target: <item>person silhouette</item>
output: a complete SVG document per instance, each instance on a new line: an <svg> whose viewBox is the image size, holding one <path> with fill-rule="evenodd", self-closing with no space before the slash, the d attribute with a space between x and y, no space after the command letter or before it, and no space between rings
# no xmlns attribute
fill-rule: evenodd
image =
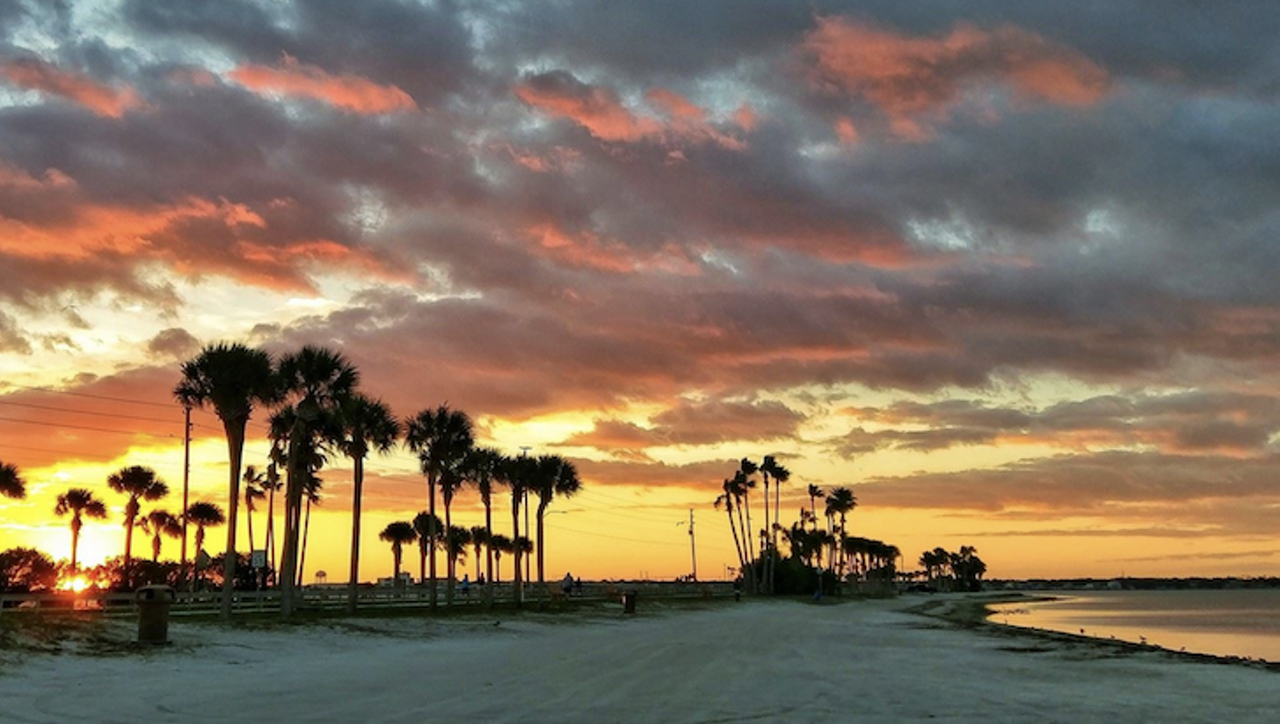
<svg viewBox="0 0 1280 724"><path fill-rule="evenodd" d="M571 574L567 572L562 582L561 586L562 590L566 597L572 594L574 584L574 580Z"/></svg>
<svg viewBox="0 0 1280 724"><path fill-rule="evenodd" d="M465 597L469 596L469 594L471 583L469 579L469 574L464 574L464 577L461 582L460 585L462 595Z"/></svg>

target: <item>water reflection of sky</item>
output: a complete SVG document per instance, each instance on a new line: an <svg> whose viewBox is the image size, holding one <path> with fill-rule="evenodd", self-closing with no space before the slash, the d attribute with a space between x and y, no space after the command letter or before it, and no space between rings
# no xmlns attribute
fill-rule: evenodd
<svg viewBox="0 0 1280 724"><path fill-rule="evenodd" d="M1111 591L1047 593L1055 600L992 605L991 620L1012 625L1044 629L1158 645L1170 649L1280 661L1280 590L1222 590L1218 591Z"/></svg>

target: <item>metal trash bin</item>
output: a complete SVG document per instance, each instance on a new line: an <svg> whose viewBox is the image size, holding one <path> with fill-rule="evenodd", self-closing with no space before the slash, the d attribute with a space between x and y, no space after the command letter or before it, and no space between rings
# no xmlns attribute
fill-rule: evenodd
<svg viewBox="0 0 1280 724"><path fill-rule="evenodd" d="M622 602L625 614L632 614L636 613L636 603L638 595L638 591L633 590L622 593Z"/></svg>
<svg viewBox="0 0 1280 724"><path fill-rule="evenodd" d="M149 585L139 588L135 593L135 601L139 611L138 634L138 642L145 644L168 644L168 625L171 605L176 601L176 590L168 585Z"/></svg>

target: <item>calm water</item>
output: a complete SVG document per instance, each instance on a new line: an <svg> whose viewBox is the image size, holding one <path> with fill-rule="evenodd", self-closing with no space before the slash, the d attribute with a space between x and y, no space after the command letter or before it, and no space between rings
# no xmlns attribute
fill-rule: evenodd
<svg viewBox="0 0 1280 724"><path fill-rule="evenodd" d="M1046 629L1092 636L1148 643L1175 650L1256 658L1280 662L1280 590L1223 590L1219 591L1130 591L1044 592L1058 600L1032 603L1023 602L994 605L991 620L1013 625Z"/></svg>

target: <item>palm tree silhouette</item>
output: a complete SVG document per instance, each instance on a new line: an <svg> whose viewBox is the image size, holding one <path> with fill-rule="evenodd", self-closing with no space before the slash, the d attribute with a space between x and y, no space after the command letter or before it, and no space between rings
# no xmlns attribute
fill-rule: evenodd
<svg viewBox="0 0 1280 724"><path fill-rule="evenodd" d="M523 605L523 582L521 566L521 560L524 552L520 543L521 539L519 521L520 506L530 488L530 482L533 476L533 469L536 464L534 459L522 456L517 458L509 458L504 468L503 477L511 492L512 519L512 547L511 551L514 564L513 583L513 601L518 608Z"/></svg>
<svg viewBox="0 0 1280 724"><path fill-rule="evenodd" d="M508 466L506 459L501 453L492 448L473 448L468 455L465 468L469 480L475 484L485 511L485 532L483 538L486 548L486 580L492 581L494 577L494 551L489 542L494 535L492 524L492 496L495 483L502 483L502 477ZM493 606L494 588L491 584L485 591L487 605ZM477 568L479 564L477 547Z"/></svg>
<svg viewBox="0 0 1280 724"><path fill-rule="evenodd" d="M469 539L472 546L475 557L475 566L476 574L475 578L478 583L481 579L481 569L480 565L482 548L486 548L489 537L489 529L485 526L478 525L468 528Z"/></svg>
<svg viewBox="0 0 1280 724"><path fill-rule="evenodd" d="M412 525L418 538L420 558L420 570L419 583L425 585L427 581L427 570L428 546L433 545L439 547L442 540L443 525L438 517L427 511L421 511L413 518Z"/></svg>
<svg viewBox="0 0 1280 724"><path fill-rule="evenodd" d="M78 571L77 564L78 543L84 517L96 519L105 519L107 515L107 509L103 502L95 497L90 490L82 488L72 488L57 497L54 513L60 517L70 513L72 517L70 523L72 538L70 568L73 575Z"/></svg>
<svg viewBox="0 0 1280 724"><path fill-rule="evenodd" d="M848 488L839 487L832 490L826 499L826 512L828 516L839 516L836 540L836 550L842 552L843 541L846 536L846 515L858 506L855 496ZM846 561L842 554L838 567L839 575L843 576ZM836 551L833 551L832 559L834 564Z"/></svg>
<svg viewBox="0 0 1280 724"><path fill-rule="evenodd" d="M394 585L398 590L401 586L400 576L403 546L412 542L418 538L418 534L409 522L397 521L387 525L379 535L380 539L391 544L394 561Z"/></svg>
<svg viewBox="0 0 1280 724"><path fill-rule="evenodd" d="M348 597L348 609L351 613L356 611L359 573L361 509L364 475L364 462L371 449L386 455L392 450L400 433L400 425L386 404L356 392L340 403L338 409L342 434L338 446L343 453L353 461L352 529Z"/></svg>
<svg viewBox="0 0 1280 724"><path fill-rule="evenodd" d="M446 470L456 470L474 444L471 419L464 412L452 410L446 405L441 405L433 410L429 409L421 411L407 422L405 440L410 450L418 454L421 470L428 481L428 513L435 515L436 485ZM430 577L429 600L432 611L437 607L436 578L436 532L433 528L427 548L430 558ZM448 521L449 511L446 502L446 525ZM448 595L452 598L451 582Z"/></svg>
<svg viewBox="0 0 1280 724"><path fill-rule="evenodd" d="M465 559L467 546L472 542L470 529L462 526L452 526L447 529L446 544L446 553L449 563L449 571L455 572L459 561ZM450 582L452 583L452 572Z"/></svg>
<svg viewBox="0 0 1280 724"><path fill-rule="evenodd" d="M277 463L273 461L267 466L265 476L260 483L261 487L268 494L268 506L266 530L266 543L269 553L269 570L276 571L276 545L274 515L274 502L277 492L282 489L283 483L278 473Z"/></svg>
<svg viewBox="0 0 1280 724"><path fill-rule="evenodd" d="M287 439L286 453L285 535L281 576L281 614L291 616L296 603L295 584L300 567L299 554L301 516L306 484L320 466L316 464L320 440L337 438L335 408L353 393L359 381L358 370L340 353L308 344L296 352L282 357L277 368L283 398L297 400L288 414L277 413L281 424L288 422L287 434L276 439Z"/></svg>
<svg viewBox="0 0 1280 724"><path fill-rule="evenodd" d="M15 465L8 463L0 463L0 496L16 499L23 499L26 495L26 484Z"/></svg>
<svg viewBox="0 0 1280 724"><path fill-rule="evenodd" d="M274 403L279 397L277 383L269 354L237 343L207 346L193 359L182 364L183 378L174 389L174 394L184 406L201 409L210 404L223 424L229 455L228 535L224 563L221 614L224 620L230 619L232 590L235 581L236 551L236 525L239 496L239 484L246 426L255 406Z"/></svg>
<svg viewBox="0 0 1280 724"><path fill-rule="evenodd" d="M159 478L154 470L141 466L129 466L121 469L108 477L108 485L111 490L129 496L125 509L124 526L126 530L125 553L122 575L122 582L125 586L132 587L131 571L133 530L140 511L140 500L155 501L167 495L169 491L168 486Z"/></svg>
<svg viewBox="0 0 1280 724"><path fill-rule="evenodd" d="M576 468L572 463L557 455L547 455L537 457L533 485L533 490L539 499L536 515L537 532L536 561L539 586L545 586L544 567L545 538L544 533L544 523L546 510L556 496L570 498L581 490L581 483Z"/></svg>
<svg viewBox="0 0 1280 724"><path fill-rule="evenodd" d="M322 500L320 493L324 482L315 474L310 474L304 484L305 512L303 516L300 551L298 562L298 576L296 585L302 587L305 571L305 559L309 537L309 527L312 504L319 505Z"/></svg>
<svg viewBox="0 0 1280 724"><path fill-rule="evenodd" d="M456 528L451 521L451 508L455 494L462 488L466 481L463 476L461 468L465 457L465 452L463 457L456 461L454 465L443 470L440 476L441 495L445 513L444 528L452 537ZM454 601L457 556L447 547L448 554L447 559L446 606L452 606Z"/></svg>
<svg viewBox="0 0 1280 724"><path fill-rule="evenodd" d="M777 463L772 456L766 456L765 461L769 466L774 482L774 517L773 524L768 527L771 532L771 546L774 552L767 560L767 570L768 589L771 594L775 592L776 584L776 562L779 556L778 549L778 535L782 527L779 522L780 504L780 493L782 485L790 480L790 471L784 466Z"/></svg>
<svg viewBox="0 0 1280 724"><path fill-rule="evenodd" d="M490 538L488 546L488 550L492 552L494 565L493 574L490 578L492 584L500 583L500 566L501 558L504 553L510 554L514 551L513 542L508 536L501 534L493 534Z"/></svg>
<svg viewBox="0 0 1280 724"><path fill-rule="evenodd" d="M201 501L192 504L187 511L187 518L189 522L194 523L197 527L195 538L195 547L197 561L202 550L205 537L205 529L209 527L215 527L226 523L227 519L220 507L212 503ZM200 571L197 569L197 577L200 577Z"/></svg>
<svg viewBox="0 0 1280 724"><path fill-rule="evenodd" d="M152 534L152 563L158 562L161 551L163 534L175 538L181 538L182 532L181 519L162 509L153 509L138 522L143 531Z"/></svg>
<svg viewBox="0 0 1280 724"><path fill-rule="evenodd" d="M736 487L733 481L725 478L722 485L722 494L716 498L714 504L716 509L724 507L729 521L739 561L739 571L746 571L746 559L740 539L737 524L734 517L735 500L737 499Z"/></svg>
<svg viewBox="0 0 1280 724"><path fill-rule="evenodd" d="M249 548L251 554L256 548L253 527L253 513L257 511L256 503L265 497L263 486L265 475L259 472L254 465L247 465L242 478L244 485L243 495L246 511L246 520L248 532Z"/></svg>
<svg viewBox="0 0 1280 724"><path fill-rule="evenodd" d="M824 492L819 486L809 483L807 491L811 501L810 518L813 524L814 530L817 530L816 505L816 499L820 497L824 497Z"/></svg>

